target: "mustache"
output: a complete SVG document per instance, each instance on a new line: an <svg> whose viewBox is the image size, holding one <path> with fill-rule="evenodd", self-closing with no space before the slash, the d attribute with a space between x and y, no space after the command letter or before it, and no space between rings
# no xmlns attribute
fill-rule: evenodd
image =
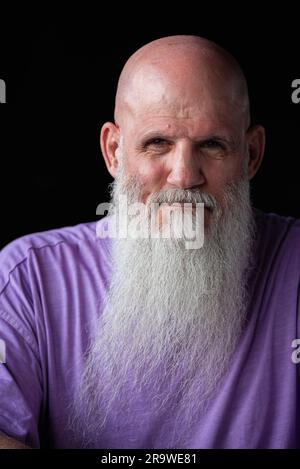
<svg viewBox="0 0 300 469"><path fill-rule="evenodd" d="M166 203L170 204L175 203L203 203L208 210L213 211L219 208L219 204L216 198L210 194L203 192L199 190L185 189L163 189L153 194L149 199L149 203Z"/></svg>

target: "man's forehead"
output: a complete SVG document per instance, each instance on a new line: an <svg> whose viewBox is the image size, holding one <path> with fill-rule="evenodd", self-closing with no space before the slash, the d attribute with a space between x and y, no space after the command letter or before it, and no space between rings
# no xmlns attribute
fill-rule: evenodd
<svg viewBox="0 0 300 469"><path fill-rule="evenodd" d="M128 124L132 127L148 126L150 122L156 121L163 125L167 123L181 127L188 126L191 128L209 121L222 125L228 125L230 128L232 122L240 121L240 106L238 102L234 102L227 94L217 90L214 92L208 88L195 90L170 88L164 87L160 84L156 84L151 88L149 93L149 88L143 93L136 93L133 91L127 96L123 103L124 124Z"/></svg>
<svg viewBox="0 0 300 469"><path fill-rule="evenodd" d="M133 114L152 111L159 115L170 113L179 117L187 118L205 111L206 109L230 107L234 102L234 93L229 85L225 86L220 83L213 83L199 79L191 81L181 79L177 81L171 80L166 78L162 79L156 79L149 77L141 81L139 80L130 87L124 97L124 104Z"/></svg>
<svg viewBox="0 0 300 469"><path fill-rule="evenodd" d="M129 132L136 138L150 138L156 134L172 138L188 137L193 139L197 139L211 134L228 136L235 132L238 126L238 120L234 117L234 113L221 112L217 113L202 112L196 111L187 115L179 113L171 113L166 111L159 114L149 110L148 113L141 113L135 112L130 114L126 120L126 128L121 129Z"/></svg>

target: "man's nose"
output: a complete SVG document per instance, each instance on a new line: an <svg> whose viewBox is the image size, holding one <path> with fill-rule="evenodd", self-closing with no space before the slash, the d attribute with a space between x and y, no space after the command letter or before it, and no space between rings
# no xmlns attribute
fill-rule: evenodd
<svg viewBox="0 0 300 469"><path fill-rule="evenodd" d="M185 189L204 184L205 180L204 175L202 171L202 166L200 160L200 155L195 154L195 152L191 146L187 144L180 144L170 156L169 167L169 172L167 180L168 183L178 188Z"/></svg>

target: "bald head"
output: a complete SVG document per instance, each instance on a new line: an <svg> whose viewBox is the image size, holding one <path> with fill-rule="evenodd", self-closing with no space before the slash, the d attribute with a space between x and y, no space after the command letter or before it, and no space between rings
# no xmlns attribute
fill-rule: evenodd
<svg viewBox="0 0 300 469"><path fill-rule="evenodd" d="M115 116L116 125L122 126L123 119L127 118L128 113L137 115L141 111L153 110L158 105L160 113L168 113L168 110L176 111L181 117L189 117L189 111L195 115L196 111L211 111L212 102L225 115L235 116L246 128L250 125L249 105L247 85L244 75L236 60L225 50L211 41L195 36L182 36L165 37L154 41L142 47L131 56L125 65L120 76L116 97Z"/></svg>
<svg viewBox="0 0 300 469"><path fill-rule="evenodd" d="M102 153L111 176L116 177L120 161L124 161L127 174L138 179L144 187L143 201L148 200L150 195L160 189L200 187L207 192L221 197L227 183L237 180L245 175L250 179L256 174L263 157L265 141L265 133L262 126L250 125L249 105L247 85L244 75L235 59L226 51L211 41L195 36L172 36L156 40L146 45L134 53L126 63L120 76L116 97L115 114L115 123L107 122L102 126L100 138Z"/></svg>

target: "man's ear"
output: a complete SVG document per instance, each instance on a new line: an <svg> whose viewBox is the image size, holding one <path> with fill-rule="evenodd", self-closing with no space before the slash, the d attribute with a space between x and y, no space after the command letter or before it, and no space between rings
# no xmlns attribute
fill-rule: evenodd
<svg viewBox="0 0 300 469"><path fill-rule="evenodd" d="M117 158L119 146L120 136L120 132L118 127L114 124L110 122L106 122L102 127L100 137L100 144L102 152L103 157L107 168L112 177L115 177L118 165L118 158Z"/></svg>
<svg viewBox="0 0 300 469"><path fill-rule="evenodd" d="M249 128L247 132L248 149L249 153L248 170L248 179L251 180L257 172L261 164L264 155L265 143L265 129L260 125L256 125Z"/></svg>

